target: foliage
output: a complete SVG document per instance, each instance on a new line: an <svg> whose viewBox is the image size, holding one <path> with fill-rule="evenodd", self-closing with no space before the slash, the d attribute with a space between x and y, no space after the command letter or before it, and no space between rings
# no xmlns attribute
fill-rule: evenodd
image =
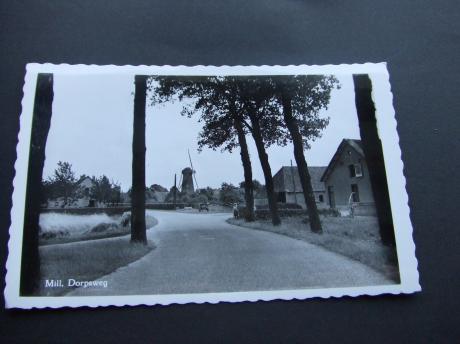
<svg viewBox="0 0 460 344"><path fill-rule="evenodd" d="M242 201L241 200L240 189L230 183L225 183L224 181L221 186L220 193L219 198L220 196L220 200L223 204L228 205Z"/></svg>
<svg viewBox="0 0 460 344"><path fill-rule="evenodd" d="M184 192L180 192L177 188L176 191L176 204L182 203L186 205L194 205L202 203L207 203L212 201L212 197L205 191L208 190L213 190L209 187L206 189L201 189L191 194L188 194ZM165 203L172 203L174 200L174 188L173 186L165 199Z"/></svg>
<svg viewBox="0 0 460 344"><path fill-rule="evenodd" d="M254 179L252 183L253 185L254 194L255 198L266 198L267 196L266 192L265 185L261 184L258 180ZM243 181L239 183L240 188L244 189L245 185L245 181Z"/></svg>
<svg viewBox="0 0 460 344"><path fill-rule="evenodd" d="M247 149L241 140L247 133L251 134L255 142L264 173L266 192L274 225L279 223L270 167L266 149L274 144L284 146L289 142L293 142L295 155L300 167L302 160L307 170L303 150L310 148L310 142L321 136L322 131L329 124L329 118L322 118L320 111L328 106L332 89L340 86L335 76L321 75L295 75L293 76L223 76L183 77L171 76L153 77L149 79L149 90L153 91L152 104L176 100L185 101L181 114L190 117L199 113L198 121L204 123L198 138L199 150L208 147L214 150L219 148L230 152L241 143L243 165L246 173L250 168L243 158L243 154ZM312 221L312 230L319 231L321 227L314 202L309 208L313 221L316 217L318 224ZM221 197L222 203L228 203L237 198L232 190L223 190ZM307 204L308 186L303 185Z"/></svg>
<svg viewBox="0 0 460 344"><path fill-rule="evenodd" d="M75 174L70 163L66 162L59 161L53 175L47 180L42 182L43 188L43 194L45 199L50 199L54 198L63 197L67 205L68 199L72 197L76 189L76 181Z"/></svg>
<svg viewBox="0 0 460 344"><path fill-rule="evenodd" d="M340 85L337 79L331 75L297 75L292 77L280 76L271 76L269 82L272 86L274 100L282 107L282 97L287 95L291 99L293 114L298 126L303 139L304 149L310 148L310 142L320 137L322 130L329 124L329 118L322 118L319 113L323 109L327 109L330 101L331 91L335 88L339 89ZM286 140L292 140L288 136Z"/></svg>
<svg viewBox="0 0 460 344"><path fill-rule="evenodd" d="M205 187L207 188L203 188L198 191L199 194L205 196L206 198L209 202L216 201L217 199L215 195L214 189L213 189L209 187Z"/></svg>
<svg viewBox="0 0 460 344"><path fill-rule="evenodd" d="M167 188L164 187L158 184L152 184L149 189L152 191L157 192L166 192L168 191Z"/></svg>
<svg viewBox="0 0 460 344"><path fill-rule="evenodd" d="M199 150L208 147L214 150L220 148L231 152L238 145L238 141L234 121L241 121L245 133L252 133L254 122L260 127L263 144L266 148L274 144L283 146L292 140L283 117L282 104L282 95L288 95L292 102L293 115L298 125L303 141L304 149L308 149L311 142L321 136L321 132L329 124L329 118L321 118L321 109L327 109L332 89L341 87L334 76L326 75L297 75L293 76L209 76L193 77L169 76L153 77L149 79L149 89L152 93L151 102L153 104L176 100L185 101L182 111L183 116L191 117L195 114L199 114L199 120L203 125L198 137Z"/></svg>
<svg viewBox="0 0 460 344"><path fill-rule="evenodd" d="M107 203L118 204L121 200L121 188L119 184L109 180L108 176L102 175L101 177L89 177L83 173L77 181L71 164L67 162L63 162L59 161L57 167L54 172L53 176L42 182L43 192L43 203L51 199L64 198L64 206L70 205L78 198L88 197L102 203ZM80 185L81 182L87 178L90 178L92 186L88 190Z"/></svg>
<svg viewBox="0 0 460 344"><path fill-rule="evenodd" d="M189 77L163 76L150 79L150 87L153 92L152 103L160 103L177 99L181 101L188 100L183 107L182 114L190 118L195 114L199 114L199 122L204 123L198 138L198 144L201 151L205 146L215 150L219 148L231 152L239 145L234 121L237 120L241 122L245 133L250 133L253 129L248 119L257 120L263 129L261 134L267 147L275 143L285 145L287 141L288 133L283 123L280 106L276 101L275 85L269 78L260 76L255 77L217 76Z"/></svg>
<svg viewBox="0 0 460 344"><path fill-rule="evenodd" d="M302 206L296 203L279 203L277 204L279 209L303 209ZM263 210L268 209L268 205L258 205L257 208L259 210Z"/></svg>
<svg viewBox="0 0 460 344"><path fill-rule="evenodd" d="M224 150L232 151L238 144L236 138L236 131L234 127L234 116L236 113L234 106L234 93L232 89L232 85L228 83L224 77L209 76L197 77L175 77L164 76L151 79L150 84L150 89L153 90L152 103L160 103L177 99L181 101L187 100L184 104L182 111L182 115L189 117L196 113L200 114L199 121L203 123L203 127L198 137L199 150L206 146L214 150L220 147Z"/></svg>
<svg viewBox="0 0 460 344"><path fill-rule="evenodd" d="M120 186L116 183L109 181L107 176L103 175L99 178L93 177L92 179L93 185L90 191L90 196L97 201L103 203L107 203L118 204L121 200L121 190Z"/></svg>

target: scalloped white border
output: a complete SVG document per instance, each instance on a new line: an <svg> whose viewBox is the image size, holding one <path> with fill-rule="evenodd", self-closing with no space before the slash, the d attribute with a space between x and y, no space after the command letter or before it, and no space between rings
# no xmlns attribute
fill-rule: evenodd
<svg viewBox="0 0 460 344"><path fill-rule="evenodd" d="M33 63L26 66L26 71L17 149L17 159L15 165L14 191L12 196L11 225L9 230L10 238L8 245L9 253L7 263L6 286L4 292L6 308L21 308L25 309L38 308L118 306L131 305L161 305L195 303L208 303L229 302L305 299L315 297L327 298L333 297L388 294L413 293L421 290L415 253L415 247L412 236L413 231L409 215L408 198L405 187L406 183L403 173L403 165L396 126L395 114L392 102L393 98L386 63L375 63L314 66L301 65L297 66L201 66L119 66L111 65L101 66L95 65L41 64ZM20 266L25 196L32 116L36 77L38 73L81 74L135 74L158 75L252 75L327 74L369 74L373 87L373 97L375 105L379 134L382 142L396 237L401 283L393 285L358 287L265 291L217 293L126 296L71 297L20 297L19 292Z"/></svg>

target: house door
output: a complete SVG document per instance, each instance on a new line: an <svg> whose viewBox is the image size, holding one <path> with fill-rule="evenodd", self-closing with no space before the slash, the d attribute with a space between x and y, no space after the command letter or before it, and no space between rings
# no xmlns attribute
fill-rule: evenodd
<svg viewBox="0 0 460 344"><path fill-rule="evenodd" d="M328 192L329 204L331 208L335 208L335 199L334 190L333 186L328 186Z"/></svg>
<svg viewBox="0 0 460 344"><path fill-rule="evenodd" d="M351 184L352 197L352 201L355 203L360 202L359 193L358 185L356 184Z"/></svg>

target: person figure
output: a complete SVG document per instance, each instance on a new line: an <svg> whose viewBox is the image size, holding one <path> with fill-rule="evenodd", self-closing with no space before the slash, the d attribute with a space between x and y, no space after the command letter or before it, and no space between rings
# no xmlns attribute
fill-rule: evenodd
<svg viewBox="0 0 460 344"><path fill-rule="evenodd" d="M354 192L351 192L351 193L349 197L348 204L350 211L350 217L352 218L354 217L355 203L353 201Z"/></svg>
<svg viewBox="0 0 460 344"><path fill-rule="evenodd" d="M234 217L236 219L240 218L239 217L238 203L234 203L233 207L233 211Z"/></svg>

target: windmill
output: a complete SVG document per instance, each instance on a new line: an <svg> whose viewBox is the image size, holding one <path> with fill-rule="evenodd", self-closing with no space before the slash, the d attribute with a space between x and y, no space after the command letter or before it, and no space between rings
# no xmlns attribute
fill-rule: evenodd
<svg viewBox="0 0 460 344"><path fill-rule="evenodd" d="M188 149L188 154L190 165L190 167L187 167L183 169L181 175L179 183L180 187L180 192L188 194L193 194L195 191L195 185L197 190L198 188L198 184L196 178L196 172L193 167L193 162L192 164L191 156L189 151Z"/></svg>

